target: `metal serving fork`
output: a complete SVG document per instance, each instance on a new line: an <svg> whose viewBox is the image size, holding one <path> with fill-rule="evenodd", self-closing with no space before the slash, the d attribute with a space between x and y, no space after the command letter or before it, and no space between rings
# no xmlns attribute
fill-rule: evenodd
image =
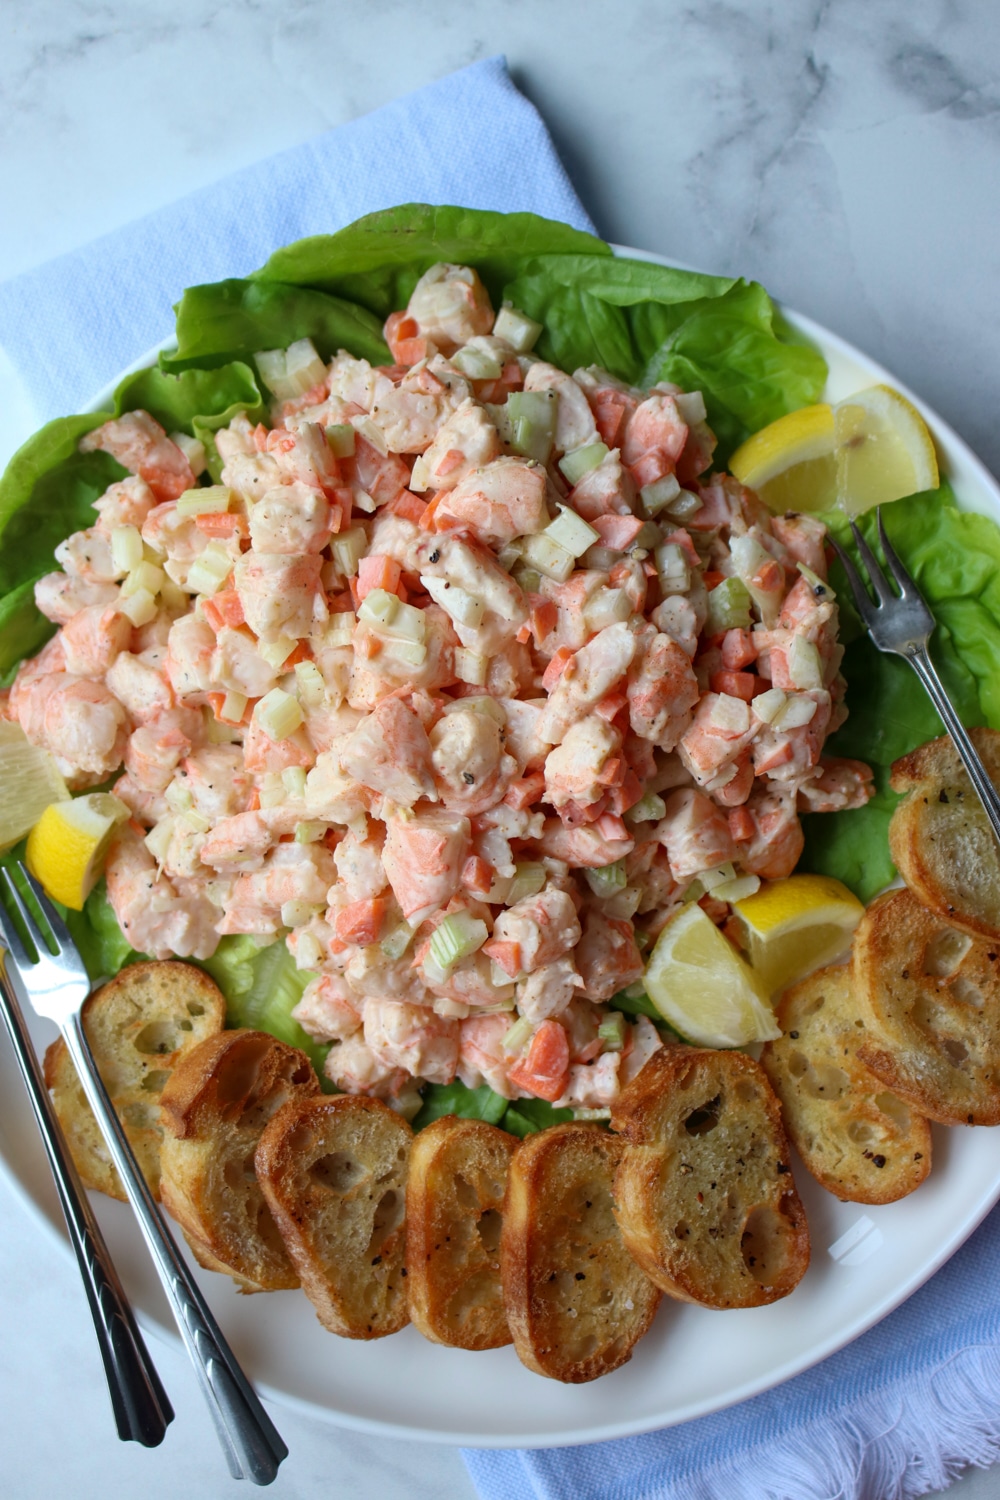
<svg viewBox="0 0 1000 1500"><path fill-rule="evenodd" d="M272 1483L288 1450L240 1367L193 1278L147 1186L98 1071L82 1026L81 1008L91 989L87 973L67 929L41 888L19 862L18 867L50 930L45 933L7 869L0 869L0 894L19 914L35 954L31 955L11 915L0 902L0 935L5 946L8 979L14 975L34 1010L59 1026L159 1274L183 1340L194 1365L233 1477L264 1485Z"/></svg>
<svg viewBox="0 0 1000 1500"><path fill-rule="evenodd" d="M874 644L884 653L900 655L909 662L931 699L962 760L996 837L1000 843L1000 799L972 741L957 715L928 653L928 643L937 623L920 592L888 540L879 508L876 513L878 535L889 569L900 592L896 594L855 522L851 521L852 534L879 602L874 603L850 556L830 537L846 572L859 613Z"/></svg>

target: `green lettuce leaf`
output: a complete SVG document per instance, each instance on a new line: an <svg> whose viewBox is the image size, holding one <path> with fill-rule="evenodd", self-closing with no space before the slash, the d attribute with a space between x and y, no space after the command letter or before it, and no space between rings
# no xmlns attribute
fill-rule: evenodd
<svg viewBox="0 0 1000 1500"><path fill-rule="evenodd" d="M0 681L13 673L20 661L35 654L57 629L56 625L43 616L34 603L34 585L38 578L32 576L0 599Z"/></svg>
<svg viewBox="0 0 1000 1500"><path fill-rule="evenodd" d="M496 1125L501 1122L508 1107L508 1101L486 1085L472 1090L457 1079L450 1084L430 1084L422 1091L423 1105L412 1123L414 1130L419 1131L434 1121L448 1115L480 1120Z"/></svg>
<svg viewBox="0 0 1000 1500"><path fill-rule="evenodd" d="M297 970L285 943L279 940L262 949L252 936L222 937L215 955L199 964L215 981L227 999L227 1025L262 1030L305 1052L313 1063L325 1090L334 1091L323 1073L323 1064L330 1046L316 1043L292 1017L291 1012L298 1003L312 974Z"/></svg>
<svg viewBox="0 0 1000 1500"><path fill-rule="evenodd" d="M169 432L180 430L194 436L196 424L205 430L213 431L228 425L240 411L245 411L252 422L261 420L266 410L265 401L252 369L243 362L235 361L206 370L190 369L173 374L156 367L139 371L125 378L115 390L115 415L140 408L146 410Z"/></svg>
<svg viewBox="0 0 1000 1500"><path fill-rule="evenodd" d="M509 1105L503 1117L502 1128L512 1134L521 1138L556 1124L573 1120L573 1110L566 1108L558 1109L543 1099L518 1099Z"/></svg>
<svg viewBox="0 0 1000 1500"><path fill-rule="evenodd" d="M68 928L81 954L89 976L93 982L114 976L123 967L134 962L147 961L147 956L134 949L123 934L107 896L105 880L101 879L88 897L81 912L61 908Z"/></svg>

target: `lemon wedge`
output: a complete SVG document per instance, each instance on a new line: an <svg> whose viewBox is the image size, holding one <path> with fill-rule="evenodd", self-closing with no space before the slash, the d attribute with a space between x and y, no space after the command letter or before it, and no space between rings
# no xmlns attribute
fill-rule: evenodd
<svg viewBox="0 0 1000 1500"><path fill-rule="evenodd" d="M794 411L776 420L750 437L731 456L730 469L740 482L755 490L771 511L778 514L788 511L818 511L830 508L835 503L837 471L833 407L821 403Z"/></svg>
<svg viewBox="0 0 1000 1500"><path fill-rule="evenodd" d="M846 886L832 877L804 874L766 883L754 894L734 904L754 974L765 992L772 996L824 964L840 956L849 948L853 932L865 910L863 905Z"/></svg>
<svg viewBox="0 0 1000 1500"><path fill-rule="evenodd" d="M938 487L939 474L934 442L919 412L903 395L888 386L878 385L858 392L838 404L833 411L838 502L848 514L858 514L880 504Z"/></svg>
<svg viewBox="0 0 1000 1500"><path fill-rule="evenodd" d="M757 977L696 902L682 907L664 927L651 953L645 977L645 991L663 1017L685 1040L706 1047L740 1047L752 1042L771 1040L781 1035Z"/></svg>
<svg viewBox="0 0 1000 1500"><path fill-rule="evenodd" d="M51 803L69 799L70 794L52 756L45 750L31 744L18 723L0 720L0 849L11 846L24 836Z"/></svg>
<svg viewBox="0 0 1000 1500"><path fill-rule="evenodd" d="M103 871L104 859L115 828L130 816L127 806L111 793L93 793L70 800L53 803L45 808L29 835L26 850L26 865L51 898L70 908L81 910L87 897Z"/></svg>

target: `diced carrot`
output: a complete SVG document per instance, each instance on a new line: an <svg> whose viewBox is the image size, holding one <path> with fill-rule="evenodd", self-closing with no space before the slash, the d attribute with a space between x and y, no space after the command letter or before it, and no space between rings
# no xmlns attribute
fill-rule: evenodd
<svg viewBox="0 0 1000 1500"><path fill-rule="evenodd" d="M410 364L416 362L411 359L403 360L404 347L420 337L419 325L404 309L391 313L384 324L383 333L394 359L402 363ZM405 353L410 354L409 348L405 348Z"/></svg>
<svg viewBox="0 0 1000 1500"><path fill-rule="evenodd" d="M327 602L328 608L331 614L351 612L356 608L352 593L348 588L338 593L327 596Z"/></svg>
<svg viewBox="0 0 1000 1500"><path fill-rule="evenodd" d="M408 364L395 363L388 365L381 365L375 367L376 372L383 375L397 385L404 379L408 372L409 368ZM403 342L409 343L409 339Z"/></svg>
<svg viewBox="0 0 1000 1500"><path fill-rule="evenodd" d="M260 809L260 794L258 789L254 787L247 804L247 811L256 811Z"/></svg>
<svg viewBox="0 0 1000 1500"><path fill-rule="evenodd" d="M604 814L596 823L596 829L603 839L610 841L625 841L631 838L629 831L618 815Z"/></svg>
<svg viewBox="0 0 1000 1500"><path fill-rule="evenodd" d="M360 603L359 584L357 576L352 576L347 579L352 601L352 606L355 612L359 607Z"/></svg>
<svg viewBox="0 0 1000 1500"><path fill-rule="evenodd" d="M378 941L385 916L386 902L384 896L356 901L338 910L335 921L335 931L338 938L349 944L367 945Z"/></svg>
<svg viewBox="0 0 1000 1500"><path fill-rule="evenodd" d="M362 601L372 591L378 589L390 593L396 593L400 581L401 566L395 559L383 554L370 554L360 559L357 586L358 602Z"/></svg>
<svg viewBox="0 0 1000 1500"><path fill-rule="evenodd" d="M628 703L627 694L623 691L617 690L609 693L599 701L593 710L595 714L610 724Z"/></svg>
<svg viewBox="0 0 1000 1500"><path fill-rule="evenodd" d="M253 707L253 701L248 701L241 719L235 719L224 717L222 711L226 694L219 692L209 692L206 696L212 708L214 716L218 722L231 727L240 727L249 724Z"/></svg>
<svg viewBox="0 0 1000 1500"><path fill-rule="evenodd" d="M511 783L503 799L504 803L516 810L523 810L540 800L545 790L544 772L539 771Z"/></svg>
<svg viewBox="0 0 1000 1500"><path fill-rule="evenodd" d="M555 602L531 592L528 596L529 610L530 633L534 638L536 646L540 647L543 640L558 624L558 608Z"/></svg>
<svg viewBox="0 0 1000 1500"><path fill-rule="evenodd" d="M382 641L368 630L358 630L353 636L353 645L356 655L362 658L371 660L378 656L382 649Z"/></svg>
<svg viewBox="0 0 1000 1500"><path fill-rule="evenodd" d="M655 564L648 558L642 562L643 573L648 578L656 577L658 571Z"/></svg>
<svg viewBox="0 0 1000 1500"><path fill-rule="evenodd" d="M570 1062L569 1040L565 1028L557 1021L550 1019L544 1021L533 1035L526 1054L508 1069L508 1079L516 1085L552 1103L564 1094L568 1079Z"/></svg>
<svg viewBox="0 0 1000 1500"><path fill-rule="evenodd" d="M756 697L770 690L772 686L771 682L759 676L755 676L754 681L754 691L753 696Z"/></svg>
<svg viewBox="0 0 1000 1500"><path fill-rule="evenodd" d="M248 536L248 525L246 517L240 514L225 512L205 512L195 516L195 524L203 534L215 537L225 537L237 534L241 536Z"/></svg>
<svg viewBox="0 0 1000 1500"><path fill-rule="evenodd" d="M604 546L617 551L625 551L634 544L635 540L645 523L639 517L608 514L593 517L589 524L598 532Z"/></svg>
<svg viewBox="0 0 1000 1500"><path fill-rule="evenodd" d="M750 702L754 695L755 684L759 681L755 674L738 671L721 670L710 675L710 687L713 692L725 694Z"/></svg>
<svg viewBox="0 0 1000 1500"><path fill-rule="evenodd" d="M555 685L566 670L573 659L574 653L566 647L559 647L545 669L542 679L542 687L550 693Z"/></svg>
<svg viewBox="0 0 1000 1500"><path fill-rule="evenodd" d="M594 779L601 785L611 787L620 785L624 779L626 771L626 765L624 759L620 756L613 756L608 759Z"/></svg>
<svg viewBox="0 0 1000 1500"><path fill-rule="evenodd" d="M723 582L725 576L717 570L712 569L705 572L703 576L703 581L706 589L711 590Z"/></svg>
<svg viewBox="0 0 1000 1500"><path fill-rule="evenodd" d="M493 866L479 856L470 856L463 865L461 882L464 887L474 894L485 897L491 888L494 874Z"/></svg>
<svg viewBox="0 0 1000 1500"><path fill-rule="evenodd" d="M751 631L739 627L726 631L722 645L722 666L728 670L739 671L756 661L757 651Z"/></svg>
<svg viewBox="0 0 1000 1500"><path fill-rule="evenodd" d="M408 489L403 489L385 509L418 525L427 506L423 500Z"/></svg>
<svg viewBox="0 0 1000 1500"><path fill-rule="evenodd" d="M336 936L332 936L328 941L327 946L330 956L336 956L346 951L348 944Z"/></svg>
<svg viewBox="0 0 1000 1500"><path fill-rule="evenodd" d="M514 639L520 644L526 644L531 638L531 628L528 623L520 627Z"/></svg>
<svg viewBox="0 0 1000 1500"><path fill-rule="evenodd" d="M461 450L449 448L435 468L435 474L440 477L444 477L451 473L465 462L465 455Z"/></svg>
<svg viewBox="0 0 1000 1500"><path fill-rule="evenodd" d="M206 596L203 601L203 611L205 619L216 633L225 625L234 628L246 623L239 594L235 589L228 589L211 596Z"/></svg>
<svg viewBox="0 0 1000 1500"><path fill-rule="evenodd" d="M500 966L511 979L516 978L521 970L521 951L519 942L492 939L483 946L482 951Z"/></svg>
<svg viewBox="0 0 1000 1500"><path fill-rule="evenodd" d="M298 663L313 660L312 650L307 641L299 640L291 652L281 665L281 672L291 671Z"/></svg>
<svg viewBox="0 0 1000 1500"><path fill-rule="evenodd" d="M594 404L595 423L603 441L610 449L618 445L618 438L629 403L625 394L608 387L597 392Z"/></svg>
<svg viewBox="0 0 1000 1500"><path fill-rule="evenodd" d="M443 496L439 494L426 504L423 509L421 515L417 524L423 529L428 530L435 530L435 514Z"/></svg>
<svg viewBox="0 0 1000 1500"><path fill-rule="evenodd" d="M643 795L643 785L632 769L627 769L622 783L612 789L608 801L608 811L619 817L640 801Z"/></svg>

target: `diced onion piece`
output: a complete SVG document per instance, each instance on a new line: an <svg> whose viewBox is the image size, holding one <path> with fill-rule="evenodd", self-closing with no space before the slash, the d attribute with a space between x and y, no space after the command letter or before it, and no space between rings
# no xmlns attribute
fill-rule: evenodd
<svg viewBox="0 0 1000 1500"><path fill-rule="evenodd" d="M495 380L502 374L502 363L495 351L481 341L479 337L474 336L449 357L449 362L469 378L475 380Z"/></svg>
<svg viewBox="0 0 1000 1500"><path fill-rule="evenodd" d="M823 672L821 659L816 645L797 634L792 640L787 653L787 660L789 675L795 688L801 690L820 689L823 685Z"/></svg>
<svg viewBox="0 0 1000 1500"><path fill-rule="evenodd" d="M300 766L286 767L280 774L283 787L290 796L300 799L305 798L306 782L306 773L304 768Z"/></svg>
<svg viewBox="0 0 1000 1500"><path fill-rule="evenodd" d="M214 594L229 576L233 567L233 558L219 541L213 541L196 557L188 572L186 587L188 591L207 596Z"/></svg>
<svg viewBox="0 0 1000 1500"><path fill-rule="evenodd" d="M773 723L786 704L786 694L780 688L772 688L754 697L751 706L753 714L761 721L769 724Z"/></svg>
<svg viewBox="0 0 1000 1500"><path fill-rule="evenodd" d="M228 691L223 699L220 716L234 724L238 724L242 721L248 702L247 696L237 691Z"/></svg>
<svg viewBox="0 0 1000 1500"><path fill-rule="evenodd" d="M770 555L757 540L749 535L744 535L731 538L730 545L730 553L737 575L746 582L757 572L761 565L770 560Z"/></svg>
<svg viewBox="0 0 1000 1500"><path fill-rule="evenodd" d="M822 579L810 568L801 561L796 564L799 573L809 582L817 599L822 599L832 602L836 599L836 594L828 582Z"/></svg>
<svg viewBox="0 0 1000 1500"><path fill-rule="evenodd" d="M277 671L292 653L298 644L296 640L286 635L280 635L271 640L262 640L258 642L257 651L267 664Z"/></svg>
<svg viewBox="0 0 1000 1500"><path fill-rule="evenodd" d="M521 1052L530 1039L534 1032L534 1024L526 1017L522 1017L511 1026L502 1039L502 1050L509 1055Z"/></svg>
<svg viewBox="0 0 1000 1500"><path fill-rule="evenodd" d="M683 422L689 426L706 421L707 413L704 397L700 391L686 393L678 393L673 396L674 403Z"/></svg>
<svg viewBox="0 0 1000 1500"><path fill-rule="evenodd" d="M666 815L666 806L663 798L654 793L646 793L635 805L624 814L625 821L630 824L654 821L659 821Z"/></svg>
<svg viewBox="0 0 1000 1500"><path fill-rule="evenodd" d="M584 607L583 613L585 621L591 629L598 631L616 623L621 623L630 619L633 612L633 605L626 590L619 588L613 589L601 586L591 596Z"/></svg>
<svg viewBox="0 0 1000 1500"><path fill-rule="evenodd" d="M470 685L481 686L485 683L489 664L486 657L461 647L456 647L454 653L454 667L456 678Z"/></svg>
<svg viewBox="0 0 1000 1500"><path fill-rule="evenodd" d="M299 700L309 708L318 708L324 703L326 696L326 686L321 673L314 662L306 661L296 664L294 669Z"/></svg>
<svg viewBox="0 0 1000 1500"><path fill-rule="evenodd" d="M293 899L281 904L281 917L282 925L289 928L293 928L306 925L322 908L313 903L300 899Z"/></svg>
<svg viewBox="0 0 1000 1500"><path fill-rule="evenodd" d="M138 628L151 622L157 615L158 607L155 595L148 590L140 588L125 599L120 600L117 606L118 612L126 616L134 627Z"/></svg>
<svg viewBox="0 0 1000 1500"><path fill-rule="evenodd" d="M328 826L325 822L313 820L306 820L296 824L294 832L294 842L304 844L317 842L325 837Z"/></svg>
<svg viewBox="0 0 1000 1500"><path fill-rule="evenodd" d="M736 628L749 628L751 622L750 607L750 595L744 583L738 578L726 578L709 592L707 598L708 614L705 628L709 637Z"/></svg>
<svg viewBox="0 0 1000 1500"><path fill-rule="evenodd" d="M535 895L543 889L547 878L544 865L538 862L519 862L516 867L515 875L510 883L506 904L511 905Z"/></svg>
<svg viewBox="0 0 1000 1500"><path fill-rule="evenodd" d="M332 538L330 545L333 558L341 575L347 578L357 575L359 562L368 550L368 538L361 525L352 525Z"/></svg>
<svg viewBox="0 0 1000 1500"><path fill-rule="evenodd" d="M627 880L623 859L603 867L583 869L583 874L592 892L599 897L606 897L625 887Z"/></svg>
<svg viewBox="0 0 1000 1500"><path fill-rule="evenodd" d="M671 504L681 492L681 487L675 475L670 473L640 489L640 497L648 516L653 517Z"/></svg>
<svg viewBox="0 0 1000 1500"><path fill-rule="evenodd" d="M691 579L689 558L682 547L676 543L663 543L654 549L654 558L664 594L683 593L690 587Z"/></svg>
<svg viewBox="0 0 1000 1500"><path fill-rule="evenodd" d="M731 862L727 862L719 867L703 871L699 877L704 891L712 891L717 887L735 878L735 870Z"/></svg>
<svg viewBox="0 0 1000 1500"><path fill-rule="evenodd" d="M577 559L593 545L601 541L600 533L570 507L560 504L559 509L560 513L544 530L541 534L548 537L573 555Z"/></svg>
<svg viewBox="0 0 1000 1500"><path fill-rule="evenodd" d="M476 629L481 623L486 610L483 602L462 588L443 579L429 575L420 575L420 580L429 595L445 612L454 622Z"/></svg>
<svg viewBox="0 0 1000 1500"><path fill-rule="evenodd" d="M169 434L170 439L178 446L185 455L193 474L197 477L204 472L207 466L206 452L204 443L197 438L180 431L176 431Z"/></svg>
<svg viewBox="0 0 1000 1500"><path fill-rule="evenodd" d="M137 568L144 559L144 547L141 534L138 528L133 525L123 525L112 529L110 540L112 556L118 574L126 574Z"/></svg>
<svg viewBox="0 0 1000 1500"><path fill-rule="evenodd" d="M295 733L301 726L304 721L302 709L296 697L276 687L258 701L255 711L255 717L260 726L272 741L278 742Z"/></svg>
<svg viewBox="0 0 1000 1500"><path fill-rule="evenodd" d="M774 728L785 731L805 726L810 723L817 710L816 701L803 694L792 694L787 696L785 704L772 724Z"/></svg>
<svg viewBox="0 0 1000 1500"><path fill-rule="evenodd" d="M354 508L368 514L374 513L376 507L376 502L368 492L356 488L353 492L353 502Z"/></svg>
<svg viewBox="0 0 1000 1500"><path fill-rule="evenodd" d="M558 410L558 392L548 391L513 392L507 399L507 410L512 430L511 445L517 453L544 463L548 461L553 444Z"/></svg>
<svg viewBox="0 0 1000 1500"><path fill-rule="evenodd" d="M504 340L516 352L520 354L528 353L533 347L542 330L542 325L521 312L510 304L505 302L496 316L493 328L494 337Z"/></svg>
<svg viewBox="0 0 1000 1500"><path fill-rule="evenodd" d="M724 693L718 695L712 705L709 716L711 724L716 728L734 735L740 735L746 733L750 726L749 705L742 699Z"/></svg>
<svg viewBox="0 0 1000 1500"><path fill-rule="evenodd" d="M733 878L720 884L712 889L712 894L714 898L731 904L745 899L756 892L759 888L761 883L759 876L751 874Z"/></svg>
<svg viewBox="0 0 1000 1500"><path fill-rule="evenodd" d="M294 342L285 350L260 351L254 356L261 379L279 402L297 398L327 379L327 369L310 339L304 338Z"/></svg>
<svg viewBox="0 0 1000 1500"><path fill-rule="evenodd" d="M574 486L589 472L600 465L608 455L609 450L603 442L597 441L582 446L567 453L559 461L559 467L570 486Z"/></svg>
<svg viewBox="0 0 1000 1500"><path fill-rule="evenodd" d="M325 429L327 444L333 454L336 458L346 458L354 455L355 450L356 436L354 428L348 423L329 424Z"/></svg>
<svg viewBox="0 0 1000 1500"><path fill-rule="evenodd" d="M145 590L154 595L158 593L167 579L163 570L152 563L142 560L131 571L121 585L121 596L127 598L141 590Z"/></svg>
<svg viewBox="0 0 1000 1500"><path fill-rule="evenodd" d="M402 921L381 940L380 947L384 955L391 960L397 960L403 956L411 942L415 931L406 921Z"/></svg>
<svg viewBox="0 0 1000 1500"><path fill-rule="evenodd" d="M197 487L183 492L176 501L178 515L188 517L212 513L224 513L229 511L232 495L230 488L224 484L204 487Z"/></svg>
<svg viewBox="0 0 1000 1500"><path fill-rule="evenodd" d="M626 1023L623 1015L618 1012L611 1012L598 1028L598 1036L604 1044L604 1052L618 1052L624 1049L626 1037Z"/></svg>
<svg viewBox="0 0 1000 1500"><path fill-rule="evenodd" d="M489 930L485 922L466 912L456 912L444 918L431 937L429 952L431 960L444 970L449 970L455 963L477 951L489 938Z"/></svg>
<svg viewBox="0 0 1000 1500"><path fill-rule="evenodd" d="M354 428L356 434L363 437L383 458L388 457L388 446L382 429L370 416L362 415L352 419L351 424Z"/></svg>
<svg viewBox="0 0 1000 1500"><path fill-rule="evenodd" d="M538 572L559 582L565 582L573 572L576 559L574 554L545 532L522 538L522 555ZM527 588L529 584L521 577L517 578L523 588Z"/></svg>

